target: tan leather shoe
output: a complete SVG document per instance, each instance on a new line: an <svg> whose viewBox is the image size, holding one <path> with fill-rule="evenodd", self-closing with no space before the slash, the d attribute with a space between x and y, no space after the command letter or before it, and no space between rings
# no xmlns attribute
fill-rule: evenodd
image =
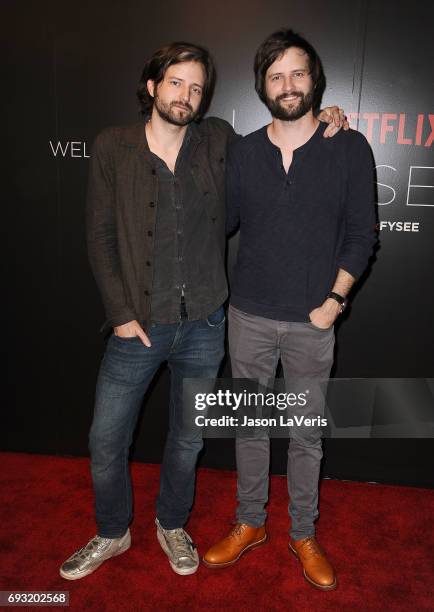
<svg viewBox="0 0 434 612"><path fill-rule="evenodd" d="M241 556L245 552L263 544L267 539L267 535L264 526L257 528L252 527L242 523L237 523L231 531L229 535L210 548L203 558L203 563L210 568L221 568L229 566L235 563Z"/></svg>
<svg viewBox="0 0 434 612"><path fill-rule="evenodd" d="M298 540L291 539L289 543L289 547L296 557L302 563L304 578L311 584L317 588L323 590L334 590L337 584L336 577L334 570L327 558L324 552L319 545L314 536Z"/></svg>

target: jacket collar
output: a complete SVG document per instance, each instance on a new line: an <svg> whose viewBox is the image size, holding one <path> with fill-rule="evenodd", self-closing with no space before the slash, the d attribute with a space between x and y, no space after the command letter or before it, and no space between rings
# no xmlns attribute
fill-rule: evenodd
<svg viewBox="0 0 434 612"><path fill-rule="evenodd" d="M204 137L202 124L193 121L193 122L189 124L189 128L192 140L196 142L200 142Z"/></svg>
<svg viewBox="0 0 434 612"><path fill-rule="evenodd" d="M146 122L144 121L138 123L126 126L123 131L121 139L122 144L128 147L136 147L139 153L149 154L149 148L147 147L145 129ZM191 122L188 127L192 141L199 143L204 137L203 129L200 123Z"/></svg>

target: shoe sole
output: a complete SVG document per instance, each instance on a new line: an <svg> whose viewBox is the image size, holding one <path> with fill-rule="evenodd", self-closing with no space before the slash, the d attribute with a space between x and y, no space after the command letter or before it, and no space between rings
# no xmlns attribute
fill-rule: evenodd
<svg viewBox="0 0 434 612"><path fill-rule="evenodd" d="M262 539L253 543L242 549L236 558L228 562L216 564L213 564L206 561L205 558L202 558L202 561L205 566L211 569L218 569L227 567L232 565L236 563L240 558L243 554L258 547L267 542L268 537L266 533Z"/></svg>
<svg viewBox="0 0 434 612"><path fill-rule="evenodd" d="M199 557L197 560L197 564L195 567L182 569L176 567L176 565L171 561L170 556L170 552L165 541L164 536L160 534L160 533L157 527L157 538L163 551L164 551L168 558L170 566L175 573L179 575L189 575L193 574L198 570L199 564Z"/></svg>
<svg viewBox="0 0 434 612"><path fill-rule="evenodd" d="M331 585L321 585L313 581L307 574L304 568L303 569L303 575L306 581L311 585L320 590L325 591L335 590L337 586L337 582L336 577L334 583ZM292 547L290 543L288 545L289 549L294 555L297 561L300 562L300 560L297 551Z"/></svg>
<svg viewBox="0 0 434 612"><path fill-rule="evenodd" d="M120 555L127 551L131 545L131 540L126 547L123 547L117 552L106 559L103 560L99 563L91 568L90 568L79 574L71 575L66 574L62 569L58 570L61 577L67 580L78 580L85 577L89 575L95 571L104 563L110 559Z"/></svg>

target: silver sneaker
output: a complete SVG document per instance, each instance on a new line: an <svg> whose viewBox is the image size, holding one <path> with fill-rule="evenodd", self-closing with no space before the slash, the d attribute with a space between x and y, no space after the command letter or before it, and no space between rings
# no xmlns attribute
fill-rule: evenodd
<svg viewBox="0 0 434 612"><path fill-rule="evenodd" d="M180 528L169 530L164 529L156 518L157 532L157 538L163 550L169 558L169 562L174 572L181 575L188 575L196 572L199 565L199 557L195 546L191 538L184 529Z"/></svg>
<svg viewBox="0 0 434 612"><path fill-rule="evenodd" d="M60 575L64 578L70 580L76 580L85 577L93 572L105 561L110 558L121 554L129 548L131 544L130 529L120 538L113 539L96 536L89 541L87 545L76 552L64 562L60 569Z"/></svg>

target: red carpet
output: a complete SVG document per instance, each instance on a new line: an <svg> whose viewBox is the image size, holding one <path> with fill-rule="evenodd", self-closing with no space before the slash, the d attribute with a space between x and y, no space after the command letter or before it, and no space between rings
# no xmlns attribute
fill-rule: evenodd
<svg viewBox="0 0 434 612"><path fill-rule="evenodd" d="M136 464L132 466L135 495L135 519L131 528L133 547L123 555L107 562L92 575L80 581L64 581L58 574L58 567L71 553L94 535L93 498L87 460L17 454L1 454L2 467L1 488L0 590L66 590L70 592L70 609L74 611L137 611L178 610L183 612L212 610L271 611L283 610L312 611L420 611L434 609L434 537L433 533L434 491L410 488L323 480L321 487L321 516L317 528L318 538L335 564L339 582L335 592L320 592L309 586L301 576L299 564L287 550L288 527L286 479L273 476L268 521L269 543L248 553L234 567L214 571L201 566L195 575L182 577L173 573L155 537L154 502L158 486L159 466ZM228 530L235 508L235 473L203 469L199 471L195 509L188 527L202 553Z"/></svg>

